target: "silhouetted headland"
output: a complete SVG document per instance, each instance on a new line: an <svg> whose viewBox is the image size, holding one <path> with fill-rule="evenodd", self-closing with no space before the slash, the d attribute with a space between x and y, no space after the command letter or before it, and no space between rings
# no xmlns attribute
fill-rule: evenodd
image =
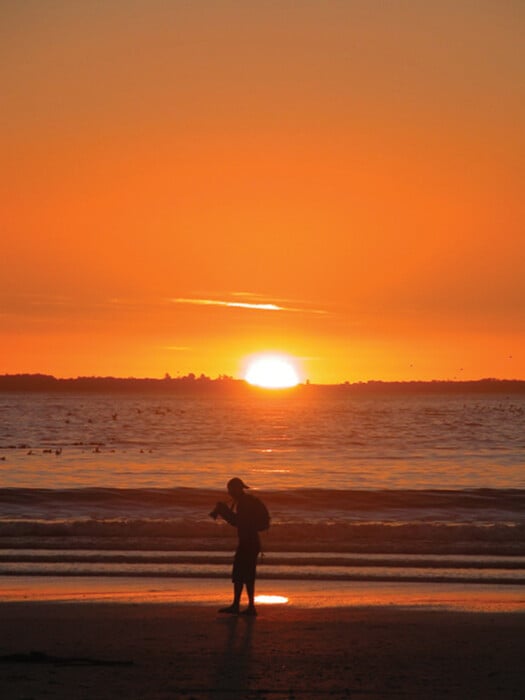
<svg viewBox="0 0 525 700"><path fill-rule="evenodd" d="M51 375L39 374L10 374L0 375L0 392L82 393L150 393L154 394L239 395L268 391L248 384L245 380L222 375L214 379L202 374L199 376L192 373L182 377L146 378L91 377L57 378ZM470 394L525 394L525 380L485 378L480 380L462 381L435 380L431 381L388 381L346 382L338 384L315 384L308 382L289 389L281 389L278 393L316 394L321 393L348 395L373 395Z"/></svg>

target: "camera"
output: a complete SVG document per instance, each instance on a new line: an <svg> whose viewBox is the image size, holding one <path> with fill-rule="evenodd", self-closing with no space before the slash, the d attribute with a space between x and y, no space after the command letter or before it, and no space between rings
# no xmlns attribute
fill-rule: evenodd
<svg viewBox="0 0 525 700"><path fill-rule="evenodd" d="M215 520L220 514L223 518L225 513L225 512L229 511L229 509L227 505L223 502L217 502L215 506L215 507L209 514L209 516Z"/></svg>

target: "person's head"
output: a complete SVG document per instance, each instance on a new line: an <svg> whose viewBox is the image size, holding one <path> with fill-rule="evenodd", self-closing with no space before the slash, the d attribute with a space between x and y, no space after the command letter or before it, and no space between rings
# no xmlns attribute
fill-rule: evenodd
<svg viewBox="0 0 525 700"><path fill-rule="evenodd" d="M239 478L236 477L229 480L227 484L227 488L228 492L233 499L237 502L244 494L244 490L250 488Z"/></svg>

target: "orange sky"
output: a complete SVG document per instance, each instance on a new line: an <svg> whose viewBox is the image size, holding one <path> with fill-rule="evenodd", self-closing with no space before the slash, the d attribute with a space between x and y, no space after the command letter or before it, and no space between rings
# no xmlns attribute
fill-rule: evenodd
<svg viewBox="0 0 525 700"><path fill-rule="evenodd" d="M154 376L194 373L240 375L246 355L266 350L286 352L300 359L302 377L317 383L377 379L525 378L524 172L525 12L524 3L452 0L381 3L343 0L162 2L158 0L50 2L38 0L0 5L0 78L4 103L0 112L2 273L0 277L0 372L44 372L66 377L87 374Z"/></svg>

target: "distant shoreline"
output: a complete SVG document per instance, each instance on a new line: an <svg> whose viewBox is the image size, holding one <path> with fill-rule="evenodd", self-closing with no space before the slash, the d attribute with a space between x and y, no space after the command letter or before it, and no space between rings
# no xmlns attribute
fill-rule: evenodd
<svg viewBox="0 0 525 700"><path fill-rule="evenodd" d="M421 381L390 381L344 382L337 384L315 384L307 382L289 389L269 390L251 386L245 380L224 376L213 379L204 375L198 376L191 374L182 377L148 378L91 377L59 378L43 374L6 374L0 376L0 392L63 393L112 393L125 394L142 393L168 395L216 395L293 394L308 395L314 393L350 395L405 394L461 394L468 393L491 394L525 394L525 380L485 378L477 380L457 381L443 380Z"/></svg>

